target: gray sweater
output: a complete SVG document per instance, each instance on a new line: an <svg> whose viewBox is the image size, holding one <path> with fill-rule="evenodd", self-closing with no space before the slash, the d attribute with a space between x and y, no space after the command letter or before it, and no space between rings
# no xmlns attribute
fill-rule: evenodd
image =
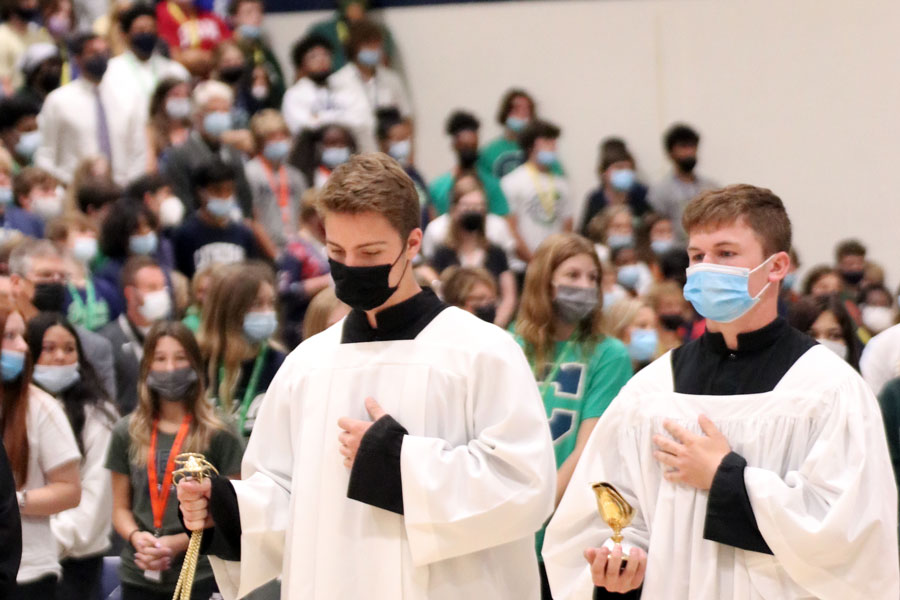
<svg viewBox="0 0 900 600"><path fill-rule="evenodd" d="M269 175L260 158L256 157L245 164L245 176L251 190L253 213L254 217L264 228L272 241L280 250L284 248L288 236L296 233L299 228L300 199L307 187L300 171L290 165L285 165L287 183L289 192L287 209L288 217L288 229L286 230L278 200L277 188L273 188L272 182L278 187L282 181L277 169Z"/></svg>

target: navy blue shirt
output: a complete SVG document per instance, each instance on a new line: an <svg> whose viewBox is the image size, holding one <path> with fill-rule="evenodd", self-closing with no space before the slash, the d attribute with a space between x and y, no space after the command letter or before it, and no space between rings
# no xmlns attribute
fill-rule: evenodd
<svg viewBox="0 0 900 600"><path fill-rule="evenodd" d="M242 224L230 221L223 227L215 225L206 220L197 212L189 216L180 227L174 231L172 239L174 247L176 268L190 279L197 270L212 264L233 264L260 257L260 255L254 235L250 229Z"/></svg>

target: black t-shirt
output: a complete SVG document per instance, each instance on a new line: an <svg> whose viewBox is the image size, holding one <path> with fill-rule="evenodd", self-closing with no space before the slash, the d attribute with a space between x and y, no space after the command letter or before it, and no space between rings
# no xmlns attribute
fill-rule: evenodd
<svg viewBox="0 0 900 600"><path fill-rule="evenodd" d="M492 274L495 278L499 279L501 273L509 270L508 260L504 251L496 245L490 244L486 249L486 251L482 266ZM436 249L430 264L440 273L450 266L460 266L461 262L457 253L457 251L444 245L440 245Z"/></svg>
<svg viewBox="0 0 900 600"><path fill-rule="evenodd" d="M208 222L195 213L188 217L182 225L173 232L173 240L176 268L189 278L198 270L212 264L233 264L260 257L255 238L251 230L243 224L230 221L222 228Z"/></svg>

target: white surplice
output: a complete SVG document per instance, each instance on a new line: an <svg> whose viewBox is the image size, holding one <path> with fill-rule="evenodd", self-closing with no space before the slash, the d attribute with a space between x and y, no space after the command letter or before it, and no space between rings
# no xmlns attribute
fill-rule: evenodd
<svg viewBox="0 0 900 600"><path fill-rule="evenodd" d="M613 483L638 512L633 524L624 531L626 540L649 552L642 597L655 600L801 599L900 599L897 536L897 497L879 409L871 390L854 370L826 348L816 344L793 365L771 393L724 396L675 394L669 353L634 376L598 422L559 507L547 529L543 554L555 600L591 599L593 587L583 550L603 544L612 531L601 521L590 483L601 481ZM748 461L743 477L759 530L775 556L741 549L703 539L708 494L685 485L666 482L661 465L652 457L652 435L663 432L662 421L668 418L699 435L698 415L708 415L736 452Z"/></svg>
<svg viewBox="0 0 900 600"><path fill-rule="evenodd" d="M241 518L241 562L212 560L219 586L226 598L240 597L279 574L283 576L282 598L294 600L334 600L346 598L457 600L461 598L535 600L540 597L533 535L552 511L555 482L555 461L544 409L526 359L511 335L461 310L449 307L434 318L414 340L340 344L342 322L305 342L288 357L268 389L243 461L242 480L234 482ZM343 416L368 420L363 400L370 395L407 430L400 454L404 516L346 498L349 475L339 451L337 420Z"/></svg>

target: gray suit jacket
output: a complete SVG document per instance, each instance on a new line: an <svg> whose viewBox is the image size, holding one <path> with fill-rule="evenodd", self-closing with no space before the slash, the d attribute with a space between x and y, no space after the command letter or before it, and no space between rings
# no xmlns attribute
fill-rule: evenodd
<svg viewBox="0 0 900 600"><path fill-rule="evenodd" d="M124 416L131 413L137 406L138 397L137 388L141 355L143 350L142 345L131 332L123 329L123 321L127 323L124 313L119 318L109 323L100 330L100 334L104 336L111 345L114 362L116 385L115 402L120 415Z"/></svg>
<svg viewBox="0 0 900 600"><path fill-rule="evenodd" d="M115 398L117 389L116 384L116 375L114 367L112 347L109 341L103 336L77 325L76 330L85 356L93 367L101 383L111 398Z"/></svg>

